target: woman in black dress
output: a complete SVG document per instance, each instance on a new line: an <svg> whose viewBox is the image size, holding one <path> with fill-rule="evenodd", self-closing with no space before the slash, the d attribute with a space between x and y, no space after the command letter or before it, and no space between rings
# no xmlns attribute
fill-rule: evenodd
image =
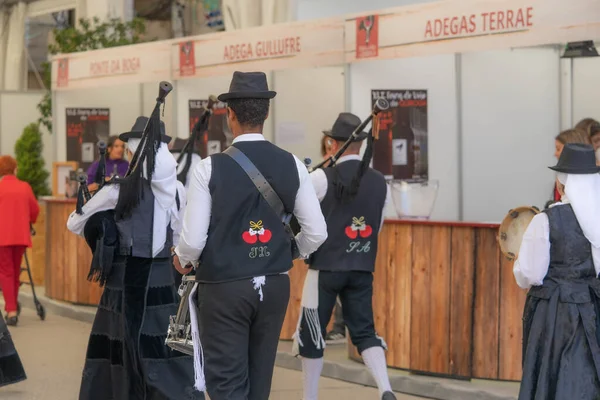
<svg viewBox="0 0 600 400"><path fill-rule="evenodd" d="M523 288L531 288L528 293L523 316L523 372L519 400L600 400L600 307L600 281L597 277L600 271L600 176L592 146L581 144L566 144L557 165L550 168L558 172L557 184L562 200L533 218L524 235L518 258L514 266L514 274L518 285Z"/></svg>

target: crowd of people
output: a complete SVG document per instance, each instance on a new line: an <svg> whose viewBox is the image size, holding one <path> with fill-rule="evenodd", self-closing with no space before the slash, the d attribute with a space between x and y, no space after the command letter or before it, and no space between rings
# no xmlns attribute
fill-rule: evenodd
<svg viewBox="0 0 600 400"><path fill-rule="evenodd" d="M334 162L310 173L300 159L268 142L261 133L275 92L268 89L265 73L234 73L229 90L218 98L227 104L227 123L235 139L226 151L195 161L183 179L159 113L137 118L130 131L109 139L106 158L88 168L88 190L95 194L69 216L68 229L84 237L94 255L89 276L104 288L89 340L79 399L204 399L206 392L212 400L246 399L265 400L269 398L279 337L290 294L289 271L295 258L304 259L308 267L293 350L302 359L304 400L317 400L326 344L344 338L346 329L377 384L381 400L395 399L387 373L386 342L376 333L372 306L373 280L378 234L383 225L384 207L392 201L383 175L370 167L373 139L369 133L356 131L362 121L351 113L341 113L321 139L323 158ZM600 123L589 118L555 137L557 165L549 167L557 173L553 194L544 211L534 217L526 232L513 270L518 286L529 289L523 317L523 374L519 399L596 399L600 389L600 215ZM6 317L0 316L0 339L9 343L0 347L0 386L27 378L6 327L18 325L20 306L17 300L22 256L31 244L30 229L40 211L30 185L17 179L17 162L10 156L0 157L0 217L5 227L0 233L0 283L5 302ZM194 356L186 355L165 345L168 316L177 314L180 300L173 269L182 275L195 274L195 283L189 300ZM300 231L292 233L288 216L296 218ZM325 331L333 315L336 319L333 332Z"/></svg>

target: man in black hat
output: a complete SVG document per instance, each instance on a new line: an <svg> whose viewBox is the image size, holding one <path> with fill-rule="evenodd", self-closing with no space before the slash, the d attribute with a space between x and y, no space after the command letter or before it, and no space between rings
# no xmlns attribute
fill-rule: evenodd
<svg viewBox="0 0 600 400"><path fill-rule="evenodd" d="M550 168L557 172L557 188L561 195L561 201L533 217L525 232L513 270L517 284L524 289L529 289L523 315L523 368L519 400L548 399L575 399L596 400L600 392L600 281L598 277L600 270L600 177L593 147L586 144L573 143L565 145L556 166Z"/></svg>
<svg viewBox="0 0 600 400"><path fill-rule="evenodd" d="M303 307L295 340L294 350L302 356L304 379L304 400L316 400L318 396L318 382L323 366L324 343L323 338L338 296L341 301L344 319L352 340L375 379L383 400L395 399L389 381L384 351L386 344L375 332L372 307L373 277L377 248L377 236L383 224L384 208L389 199L389 192L383 175L369 167L372 153L373 136L362 131L349 146L333 167L315 170L311 176L328 227L328 239L309 259L309 270L305 284L302 302ZM352 135L362 122L358 117L349 113L341 113L330 131L325 131L325 144L329 154L335 154ZM363 159L359 155L363 140L369 138Z"/></svg>
<svg viewBox="0 0 600 400"><path fill-rule="evenodd" d="M195 267L196 283L190 297L197 291L197 316L195 307L190 307L195 351L196 388L203 388L204 382L211 400L249 399L254 400L268 400L278 342L289 299L290 284L287 272L293 266L292 241L282 222L282 213L295 215L302 230L294 239L301 257L306 257L315 251L327 237L326 225L306 167L298 158L265 140L262 130L269 111L269 103L276 93L268 90L266 75L261 72L246 73L235 72L228 92L217 98L227 103L227 122L234 136L233 144L223 153L215 154L202 160L192 173L180 244L176 248L175 266L181 273L189 273ZM279 212L273 207L279 203Z"/></svg>
<svg viewBox="0 0 600 400"><path fill-rule="evenodd" d="M166 147L170 139L165 133L164 124L154 112L152 118L139 117L130 131L119 136L126 143L131 163L127 177L110 179L85 205L79 203L67 222L68 230L85 237L94 255L88 278L105 286L90 337L80 391L79 399L203 399L205 395L194 389L193 358L165 346L169 316L177 314L178 302L171 264L171 247L178 242L185 203L185 189L177 179L176 162Z"/></svg>

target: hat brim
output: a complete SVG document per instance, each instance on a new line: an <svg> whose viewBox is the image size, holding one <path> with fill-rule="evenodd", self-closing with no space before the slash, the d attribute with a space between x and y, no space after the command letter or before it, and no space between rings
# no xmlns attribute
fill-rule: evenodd
<svg viewBox="0 0 600 400"><path fill-rule="evenodd" d="M333 135L331 131L322 131L323 134L335 140L342 141L346 141L350 137L342 137ZM352 141L356 142L364 140L368 135L368 133L364 131L357 136L358 137Z"/></svg>
<svg viewBox="0 0 600 400"><path fill-rule="evenodd" d="M140 139L142 138L143 132L139 131L129 131L131 132L126 132L119 135L118 139L126 143L131 139ZM173 139L169 136L165 135L161 135L161 142L168 144Z"/></svg>
<svg viewBox="0 0 600 400"><path fill-rule="evenodd" d="M276 95L276 91L262 91L260 92L230 92L221 94L218 96L218 100L224 102L231 99L273 99Z"/></svg>
<svg viewBox="0 0 600 400"><path fill-rule="evenodd" d="M571 168L561 167L557 165L558 166L554 166L548 167L548 168L557 172L569 174L577 174L581 175L586 174L591 174L600 173L600 166L598 166L580 169L575 168Z"/></svg>

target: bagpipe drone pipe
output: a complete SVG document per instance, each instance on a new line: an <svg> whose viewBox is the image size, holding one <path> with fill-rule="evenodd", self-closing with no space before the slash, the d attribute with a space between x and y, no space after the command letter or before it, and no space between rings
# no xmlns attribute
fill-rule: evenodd
<svg viewBox="0 0 600 400"><path fill-rule="evenodd" d="M213 107L218 101L215 95L211 95L209 98L208 103L203 114L202 114L197 123L193 127L191 135L178 156L177 161L179 167L183 161L184 168L178 173L177 178L184 186L186 184L192 163L192 155L194 154L196 147L196 143L200 141L203 134L208 128Z"/></svg>
<svg viewBox="0 0 600 400"><path fill-rule="evenodd" d="M367 139L367 146L357 172L349 186L340 188L346 198L352 199L358 190L361 180L369 166L372 158L372 151L373 141L378 139L379 130L378 127L378 116L380 112L385 111L389 109L389 102L383 98L379 98L375 103L370 115L354 130L352 134L334 155L330 156L314 167L309 167L310 159L305 159L304 161L310 173L311 172L320 169L333 167L350 145L372 121L372 126L368 133ZM291 217L290 226L294 234L298 234L301 229L296 217Z"/></svg>

